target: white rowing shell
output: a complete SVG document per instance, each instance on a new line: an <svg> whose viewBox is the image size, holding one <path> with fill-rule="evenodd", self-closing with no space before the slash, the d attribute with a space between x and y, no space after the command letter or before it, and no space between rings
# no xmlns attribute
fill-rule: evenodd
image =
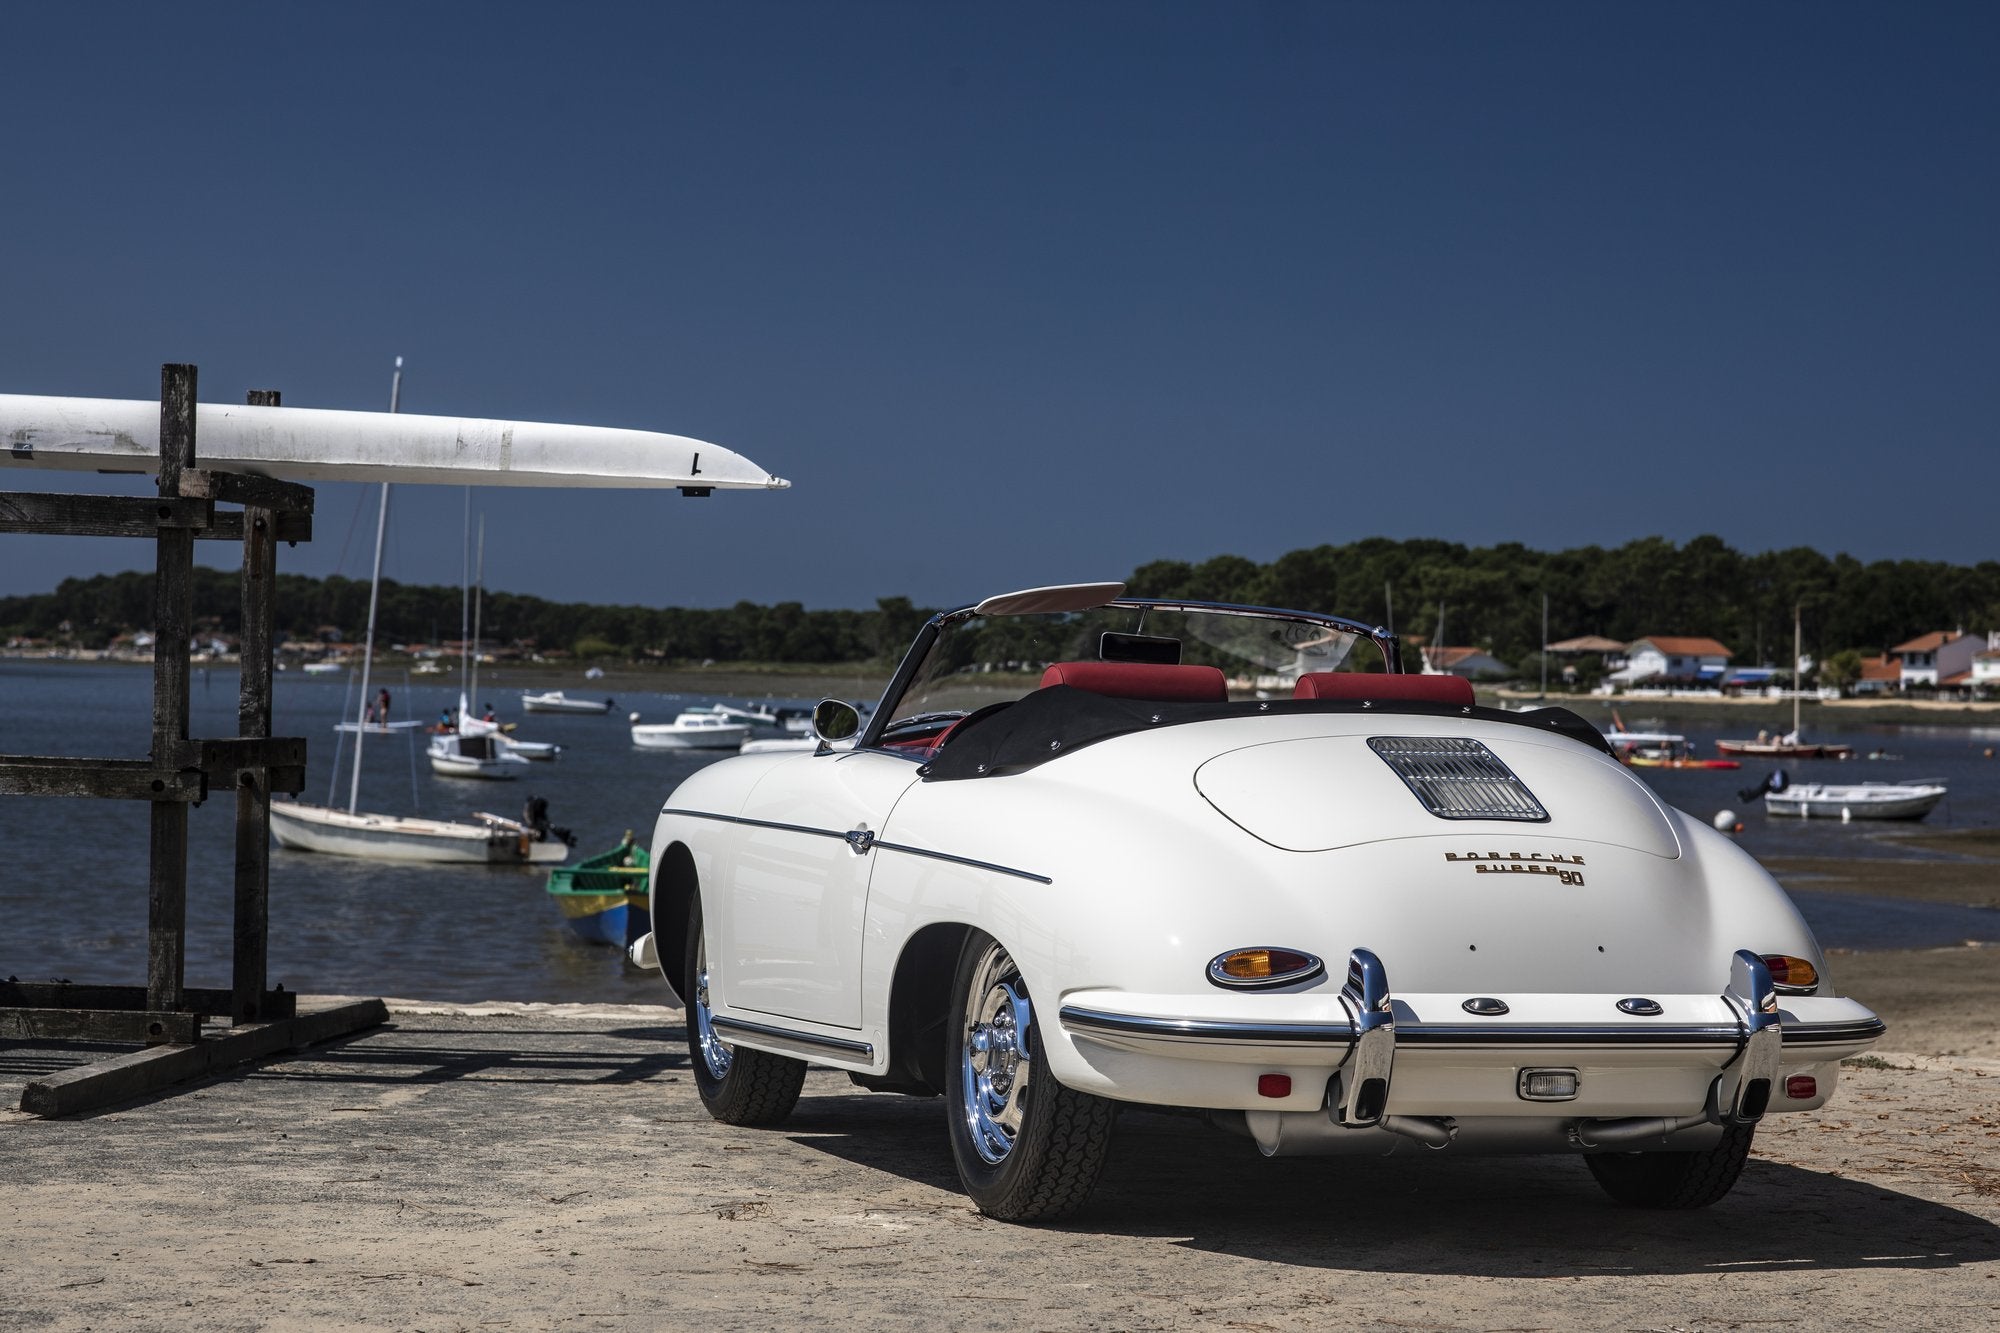
<svg viewBox="0 0 2000 1333"><path fill-rule="evenodd" d="M346 481L541 487L784 489L790 484L727 448L687 437L630 429L342 410L200 404L196 416L196 466L299 481ZM155 401L0 394L0 466L79 471L151 473L157 470L161 406Z"/></svg>

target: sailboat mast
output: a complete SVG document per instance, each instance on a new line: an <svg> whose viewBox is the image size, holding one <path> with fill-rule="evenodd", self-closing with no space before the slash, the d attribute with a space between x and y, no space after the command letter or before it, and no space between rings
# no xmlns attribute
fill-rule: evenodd
<svg viewBox="0 0 2000 1333"><path fill-rule="evenodd" d="M348 813L354 814L358 805L358 793L367 718L371 706L370 679L379 597L379 587L391 486L386 482L381 485L378 521L371 577L371 585L361 681L361 705L357 719L356 742L351 780ZM390 413L398 411L403 358L397 356L392 381Z"/></svg>
<svg viewBox="0 0 2000 1333"><path fill-rule="evenodd" d="M471 486L466 486L464 494L464 514L462 524L462 550L463 560L461 614L461 704L458 720L462 726L470 710L469 694L471 689L469 676L472 659L470 647L471 520L470 516Z"/></svg>
<svg viewBox="0 0 2000 1333"><path fill-rule="evenodd" d="M481 633L481 611L483 603L483 555L484 521L483 512L479 521L474 579L473 639L474 643L469 681L471 686L473 697L477 697L477 671L480 655L478 650Z"/></svg>
<svg viewBox="0 0 2000 1333"><path fill-rule="evenodd" d="M1799 680L1798 657L1807 645L1804 636L1804 627L1798 615L1798 602L1792 602L1792 741L1798 741L1798 690L1803 683Z"/></svg>

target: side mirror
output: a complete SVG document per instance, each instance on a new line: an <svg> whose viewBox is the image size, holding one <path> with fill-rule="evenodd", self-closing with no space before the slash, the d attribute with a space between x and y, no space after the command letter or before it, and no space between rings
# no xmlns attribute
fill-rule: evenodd
<svg viewBox="0 0 2000 1333"><path fill-rule="evenodd" d="M813 734L823 748L850 743L859 735L861 727L860 711L852 704L840 699L829 698L821 701L814 709L812 717Z"/></svg>

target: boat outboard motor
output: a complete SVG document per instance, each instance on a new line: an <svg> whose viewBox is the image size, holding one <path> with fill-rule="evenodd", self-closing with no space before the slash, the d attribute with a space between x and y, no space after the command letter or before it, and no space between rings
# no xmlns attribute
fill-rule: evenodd
<svg viewBox="0 0 2000 1333"><path fill-rule="evenodd" d="M1782 768L1776 768L1757 785L1739 790L1739 799L1744 803L1751 803L1767 794L1775 794L1783 792L1789 784L1787 772Z"/></svg>
<svg viewBox="0 0 2000 1333"><path fill-rule="evenodd" d="M522 821L530 830L536 841L557 841L567 846L574 846L577 838L569 828L550 825L547 814L548 804L546 798L530 795L524 803Z"/></svg>

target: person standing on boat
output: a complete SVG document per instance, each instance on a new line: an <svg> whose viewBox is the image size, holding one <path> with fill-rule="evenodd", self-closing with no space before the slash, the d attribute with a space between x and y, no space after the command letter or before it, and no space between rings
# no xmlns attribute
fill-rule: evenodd
<svg viewBox="0 0 2000 1333"><path fill-rule="evenodd" d="M374 706L375 720L384 726L390 721L391 692L385 687L380 690Z"/></svg>

